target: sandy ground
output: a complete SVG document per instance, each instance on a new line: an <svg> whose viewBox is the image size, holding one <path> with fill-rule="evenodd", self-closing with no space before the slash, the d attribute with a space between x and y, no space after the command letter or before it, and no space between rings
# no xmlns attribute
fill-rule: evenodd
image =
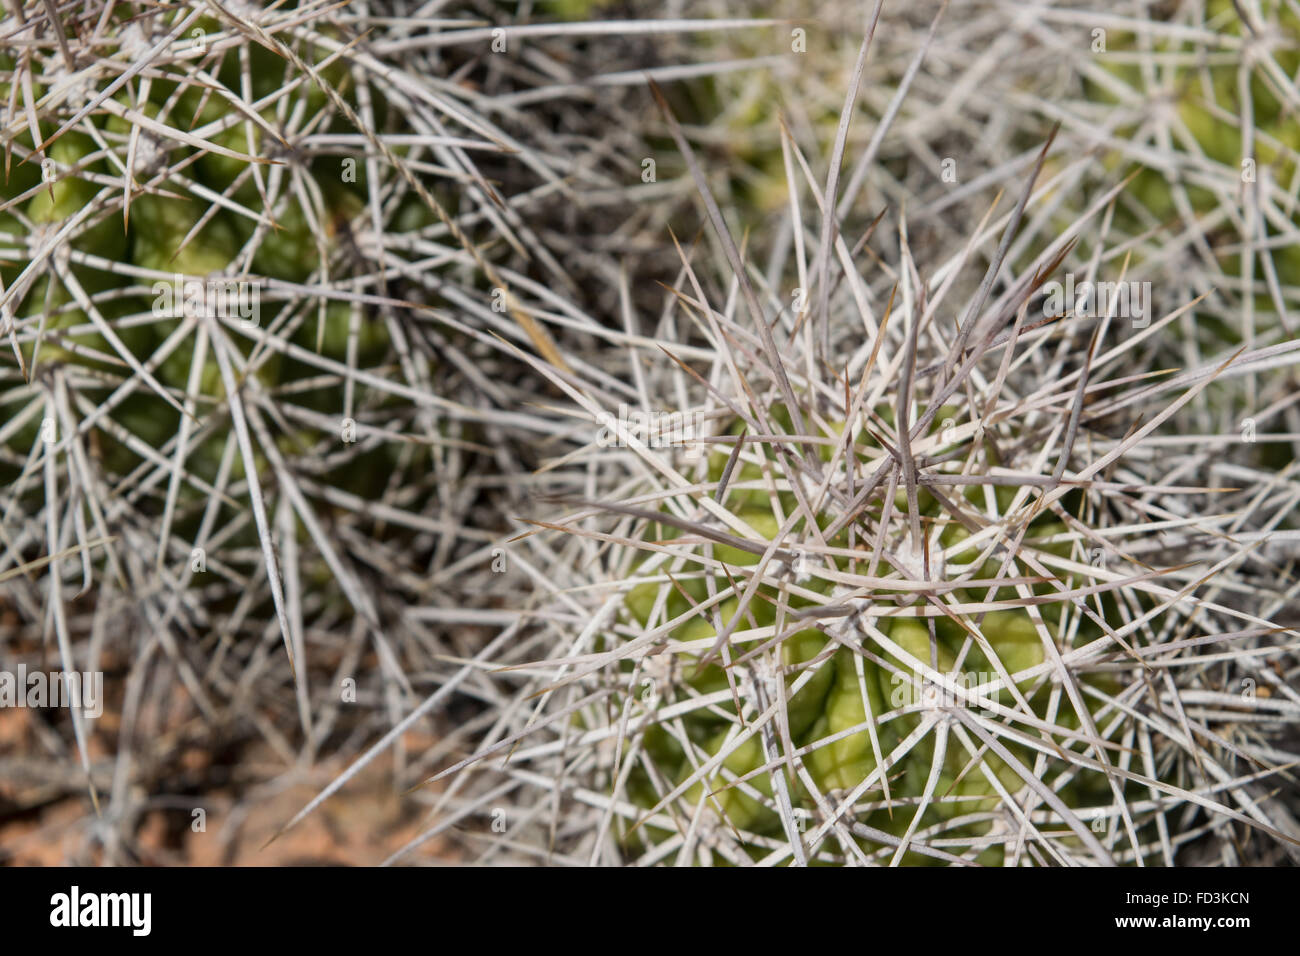
<svg viewBox="0 0 1300 956"><path fill-rule="evenodd" d="M237 768L247 784L216 786L198 793L145 804L134 822L135 844L121 861L144 865L257 866L302 865L376 865L430 826L427 809L414 797L400 795L394 785L391 755L380 756L336 796L267 847L263 845L345 766L344 761L325 761L308 770L286 772L267 747L244 747ZM90 837L95 812L88 794L68 795L50 787L32 786L30 774L23 774L24 786L0 772L0 864L25 866L104 862L107 855ZM23 763L40 750L33 747L36 721L29 710L17 708L0 710L0 763ZM181 755L179 764L198 779L231 779L231 773L212 772L209 755L195 748ZM451 861L455 855L446 839L434 838L411 852L408 862ZM412 736L407 745L417 754L429 741ZM112 714L103 715L100 731L111 731ZM94 752L105 735L97 732L92 741Z"/></svg>

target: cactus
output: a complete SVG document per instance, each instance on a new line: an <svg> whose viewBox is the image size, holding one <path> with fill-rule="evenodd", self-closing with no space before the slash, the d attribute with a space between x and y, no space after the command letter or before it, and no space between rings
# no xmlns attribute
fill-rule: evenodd
<svg viewBox="0 0 1300 956"><path fill-rule="evenodd" d="M290 662L304 612L286 597L279 552L286 534L301 540L307 577L325 572L340 585L326 613L356 614L378 629L377 612L356 580L354 559L340 555L295 475L365 499L380 493L377 475L427 482L440 445L467 440L465 419L437 422L430 384L439 362L393 291L424 235L433 240L440 203L411 171L426 150L445 155L449 182L472 181L473 165L439 146L441 125L390 148L409 128L396 107L409 92L350 55L349 35L328 12L227 7L219 20L201 3L165 7L91 4L66 19L49 20L44 9L5 29L27 37L24 52L5 55L6 180L2 191L3 317L12 353L4 402L16 425L6 436L3 476L30 514L72 507L56 529L87 503L90 515L75 514L77 560L52 562L51 578L82 565L85 591L105 572L147 598L134 611L164 631L192 610L204 630L209 610L233 607L236 595L273 611ZM490 123L471 120L464 148L509 149ZM444 210L454 256L472 256L477 249ZM14 559L40 542L35 526L24 529ZM145 516L157 521L122 538L119 523ZM339 468L353 450L371 458L371 469ZM485 302L488 294L471 280L464 293ZM141 554L138 566L119 552L123 546ZM48 540L49 555L65 550L66 542ZM203 582L205 599L188 605Z"/></svg>
<svg viewBox="0 0 1300 956"><path fill-rule="evenodd" d="M1227 0L1212 0L1204 5L1203 18L1180 16L1167 26L1160 22L1140 23L1131 32L1111 31L1093 59L1105 72L1093 72L1085 82L1086 95L1121 119L1110 123L1113 146L1107 152L1112 167L1130 150L1129 141L1147 137L1153 111L1167 131L1167 149L1143 155L1132 149L1141 165L1128 202L1118 211L1124 229L1135 233L1180 222L1202 234L1215 259L1204 264L1207 275L1222 271L1226 293L1252 298L1243 318L1249 322L1252 312L1283 313L1276 285L1292 286L1300 282L1300 254L1291 240L1298 223L1284 194L1299 169L1300 129L1295 122L1296 98L1295 73L1300 67L1300 18L1288 4L1268 1L1238 6ZM1257 330L1229 327L1219 329L1227 342L1253 341ZM1254 283L1245 285L1242 265L1248 255Z"/></svg>
<svg viewBox="0 0 1300 956"><path fill-rule="evenodd" d="M601 434L564 510L522 537L555 536L572 563L523 614L539 620L530 637L481 660L510 702L476 751L433 776L493 797L514 788L514 824L489 852L543 854L551 861L736 864L1171 865L1205 852L1230 858L1234 824L1283 854L1299 844L1300 830L1283 800L1262 798L1246 738L1204 731L1243 712L1261 715L1272 733L1295 721L1278 675L1229 650L1285 654L1296 636L1236 597L1256 590L1236 570L1241 551L1212 531L1232 519L1204 507L1221 490L1178 479L1201 473L1188 456L1163 460L1155 443L1172 415L1248 354L1153 383L1134 366L1129 322L1074 314L1042 320L1030 305L1091 220L1080 217L1030 264L992 286L1023 217L1044 199L1032 189L1050 151L1043 147L1018 208L921 274L903 222L872 235L872 261L849 260L850 243L820 249L804 216L821 184L787 201L794 234L808 237L762 273L746 265L684 134L668 120L696 182L725 263L721 276L683 254L680 325L666 321L635 363L649 401L687 400L664 410L669 435L603 407L597 383L561 385ZM975 282L969 248L991 245L1003 237ZM564 809L557 820L529 810L539 805Z"/></svg>
<svg viewBox="0 0 1300 956"><path fill-rule="evenodd" d="M1265 0L1250 3L1212 0L1170 6L1159 15L1093 30L1091 45L1064 46L1079 71L1081 97L1063 108L1082 145L1100 154L1106 169L1132 171L1133 183L1116 205L1110 230L1117 244L1126 235L1132 275L1149 281L1159 312L1198 298L1163 335L1150 339L1152 365L1201 366L1226 359L1237 349L1290 349L1294 343L1295 287L1300 281L1299 222L1291 196L1300 157L1295 110L1300 101L1295 73L1300 67L1300 19L1292 5ZM1189 434L1236 434L1241 439L1224 443L1222 469L1266 479L1291 467L1300 446L1289 435L1296 418L1280 409L1295 382L1290 376L1263 377L1251 371L1211 385L1176 418L1175 426ZM1287 512L1266 521L1267 527L1296 528L1295 516ZM1240 526L1254 524L1256 505L1249 504Z"/></svg>

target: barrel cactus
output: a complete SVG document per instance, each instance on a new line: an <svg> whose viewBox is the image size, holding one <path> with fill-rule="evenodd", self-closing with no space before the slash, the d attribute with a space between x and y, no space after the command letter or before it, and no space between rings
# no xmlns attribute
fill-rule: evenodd
<svg viewBox="0 0 1300 956"><path fill-rule="evenodd" d="M1211 530L1228 519L1204 509L1216 490L1191 480L1207 463L1162 459L1151 442L1170 418L1233 362L1221 362L1165 384L1130 366L1135 325L1114 316L1043 317L1030 306L1090 220L1077 220L1024 272L1005 276L1004 253L1026 212L1043 199L1028 181L1020 206L947 257L914 257L904 219L869 236L872 259L854 259L847 238L819 249L804 217L819 186L793 171L788 213L801 240L762 272L746 264L680 128L674 137L696 178L725 265L720 277L684 251L678 315L631 361L646 402L634 414L602 405L603 387L554 377L593 424L593 448L563 510L520 535L520 545L544 535L573 559L510 629L531 639L496 645L480 665L514 695L472 756L452 762L435 779L479 778L471 806L484 813L514 790L488 851L598 863L1059 865L1172 864L1210 852L1232 858L1235 832L1289 852L1300 832L1284 802L1266 796L1249 758L1258 743L1225 731L1238 714L1256 714L1274 733L1295 722L1280 676L1237 648L1280 654L1294 637L1237 600L1236 549ZM973 271L971 247L988 249L986 267ZM809 287L829 283L824 312Z"/></svg>
<svg viewBox="0 0 1300 956"><path fill-rule="evenodd" d="M305 620L357 617L378 638L382 613L360 581L379 556L338 530L402 483L427 489L475 443L486 418L468 397L450 415L439 385L477 345L470 335L431 318L448 302L480 313L501 332L554 353L551 338L520 304L526 294L487 261L465 222L477 219L501 240L521 248L528 231L478 170L474 156L520 153L508 132L357 45L359 37L337 10L183 4L90 4L60 17L38 3L11 9L5 34L22 40L0 56L0 86L6 124L5 173L0 191L0 303L7 345L2 473L13 509L59 516L21 528L4 564L43 553L53 556L49 578L76 574L80 590L100 596L94 613L112 621L116 589L98 590L104 575L137 600L124 603L156 630L241 631L247 614L271 612L290 662L300 654ZM420 520L401 503L383 521L390 544L416 533ZM65 633L59 590L47 590L43 599ZM309 730L308 690L299 680L299 714ZM559 177L529 157L542 182ZM391 678L401 680L394 657L386 654ZM302 587L316 587L319 597L300 600Z"/></svg>

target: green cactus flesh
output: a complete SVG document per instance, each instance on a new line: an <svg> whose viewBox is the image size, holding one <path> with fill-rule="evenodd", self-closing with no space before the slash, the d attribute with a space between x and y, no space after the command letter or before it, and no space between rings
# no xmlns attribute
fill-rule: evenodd
<svg viewBox="0 0 1300 956"><path fill-rule="evenodd" d="M1024 700L1035 717L1070 731L1081 724L1045 664L1044 635L1064 649L1062 633L1063 600L973 614L909 616L927 602L908 605L884 594L871 625L892 647L868 636L870 629L845 632L875 660L811 627L788 633L780 643L788 733L819 793L844 796L872 777L878 765L877 754L888 755L922 727L926 705L975 706L956 691L925 681L934 654L937 672L969 687L998 682L985 698L1011 709ZM688 756L670 725L652 724L643 741L665 788L681 785L697 771L703 758L729 750L719 769L684 792L685 806L706 805L738 831L779 836L782 826L759 734L734 744L741 731L733 702L692 709L679 724L698 751ZM930 730L889 771L889 802L884 799L879 779L855 803L874 805L860 822L899 837L908 830L932 774L937 773L920 827L969 815L969 826L952 831L974 837L987 832L1001 802L999 791L1023 792L1026 781L998 755L984 752L976 759L950 739L942 763L936 768L936 738ZM712 594L730 591L728 575L675 575L663 598L661 583L647 580L629 590L624 612L643 629L682 619L669 633L671 643L711 647L719 626L731 625L740 604L735 595L699 611ZM947 575L988 581L999 577L1000 553L974 567L980 548L959 549L970 533L954 522L939 530L930 546L934 555L947 551ZM675 661L684 697L726 696L730 685L725 667L715 661L700 668L698 654L680 653ZM780 523L763 488L731 490L726 506L768 541L777 537ZM1073 545L1051 540L1067 530L1058 520L1034 519L1021 544L1022 551L1068 559ZM1059 794L1072 809L1105 803L1110 796L1103 779L1065 776ZM763 584L734 632L773 627L777 621L777 590ZM792 611L830 602L833 585L813 575L788 602ZM1014 600L1017 590L985 583L954 590L959 603ZM628 788L645 807L655 807L661 795L643 771L634 772ZM754 566L758 555L718 543L712 557L730 568ZM1093 619L1072 621L1069 645L1080 646L1103 635ZM796 780L790 792L795 812L816 820L816 802ZM750 463L735 470L732 486L761 478L758 465ZM918 500L927 520L939 526L940 507L922 491ZM1028 747L1009 746L1021 766L1035 767L1035 755ZM1018 680L1014 696L998 674L1017 675L1035 668L1041 672ZM1003 849L994 846L980 853L978 863L1000 864ZM1015 559L1002 577L1034 575L1026 563ZM710 458L709 478L716 483L725 467L725 455ZM782 491L776 499L784 515L797 506L792 493ZM1015 489L997 488L999 507L1010 506ZM1104 676L1079 674L1081 684L1106 687ZM904 863L934 863L934 858L909 851ZM1055 588L1044 582L1032 586L1037 597L1050 595ZM1062 573L1060 586L1079 586L1076 577ZM1100 602L1105 618L1114 614L1112 600ZM660 541L680 533L662 524ZM848 542L843 532L828 545L843 548ZM907 508L902 491L894 504ZM984 492L967 492L973 502Z"/></svg>

